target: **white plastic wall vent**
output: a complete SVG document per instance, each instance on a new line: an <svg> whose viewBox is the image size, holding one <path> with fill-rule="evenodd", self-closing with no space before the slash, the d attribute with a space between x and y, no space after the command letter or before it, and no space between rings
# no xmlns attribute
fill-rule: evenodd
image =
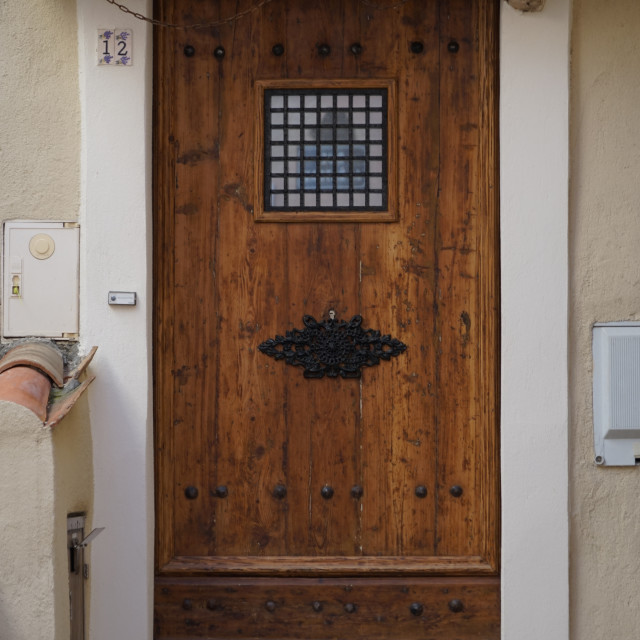
<svg viewBox="0 0 640 640"><path fill-rule="evenodd" d="M11 221L4 224L3 296L3 337L28 337L71 338L76 337L78 332L78 286L79 228L74 223L54 222Z"/></svg>
<svg viewBox="0 0 640 640"><path fill-rule="evenodd" d="M605 466L631 466L640 464L640 323L632 322L618 322L616 323L596 323L593 328L593 400L595 459L596 463Z"/></svg>

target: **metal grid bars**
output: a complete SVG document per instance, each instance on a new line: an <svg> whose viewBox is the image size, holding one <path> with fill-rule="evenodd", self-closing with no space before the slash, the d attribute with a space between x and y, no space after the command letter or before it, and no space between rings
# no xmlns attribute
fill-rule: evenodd
<svg viewBox="0 0 640 640"><path fill-rule="evenodd" d="M387 110L387 88L357 89L265 89L264 211L385 211L388 205Z"/></svg>

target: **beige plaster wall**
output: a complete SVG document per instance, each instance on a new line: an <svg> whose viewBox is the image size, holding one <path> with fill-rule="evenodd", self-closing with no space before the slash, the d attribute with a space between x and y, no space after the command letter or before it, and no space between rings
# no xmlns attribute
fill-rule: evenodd
<svg viewBox="0 0 640 640"><path fill-rule="evenodd" d="M571 104L570 275L570 351L569 364L571 407L570 455L571 483L571 636L573 640L629 640L640 636L640 468L596 468L593 450L591 326L595 321L640 320L640 3L636 0L574 0L573 11Z"/></svg>
<svg viewBox="0 0 640 640"><path fill-rule="evenodd" d="M11 403L0 403L0 638L10 640L60 640L69 638L69 609L66 534L67 513L83 511L89 515L86 532L90 531L93 494L92 447L87 401L84 397L67 417L52 431L46 428L27 410ZM80 148L81 144L76 1L70 0L0 0L0 224L9 219L77 220L80 206Z"/></svg>
<svg viewBox="0 0 640 640"><path fill-rule="evenodd" d="M51 637L50 630L56 628L54 576L54 549L52 542L55 534L52 507L54 499L52 438L50 430L44 428L36 416L27 409L11 403L0 401L0 637L7 640L44 640Z"/></svg>
<svg viewBox="0 0 640 640"><path fill-rule="evenodd" d="M12 218L71 220L77 218L79 193L79 155L80 143L77 56L77 25L75 0L0 0L0 148L0 174L2 178L2 197L0 201L0 222Z"/></svg>

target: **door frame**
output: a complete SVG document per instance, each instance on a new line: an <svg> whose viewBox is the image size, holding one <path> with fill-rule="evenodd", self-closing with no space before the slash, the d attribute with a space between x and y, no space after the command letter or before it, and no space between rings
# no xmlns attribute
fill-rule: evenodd
<svg viewBox="0 0 640 640"><path fill-rule="evenodd" d="M568 212L568 125L570 0L553 0L538 14L523 14L501 3L500 99L502 340L501 433L502 487L502 636L506 639L568 638L569 591L568 532L567 354ZM78 1L80 106L83 126L81 180L81 338L83 345L100 344L100 355L93 367L99 378L89 400L94 451L94 521L108 525L110 534L91 552L92 574L101 577L91 584L90 626L92 635L151 638L154 530L150 328L151 266L151 101L152 77L151 28L105 3ZM96 27L112 25L135 29L135 64L129 69L106 69L95 65ZM105 272L117 286L138 290L138 307L113 311L104 300ZM150 16L152 0L127 0L128 7ZM104 247L118 247L123 261L114 267L113 252ZM121 146L113 141L126 141L127 163L123 168Z"/></svg>

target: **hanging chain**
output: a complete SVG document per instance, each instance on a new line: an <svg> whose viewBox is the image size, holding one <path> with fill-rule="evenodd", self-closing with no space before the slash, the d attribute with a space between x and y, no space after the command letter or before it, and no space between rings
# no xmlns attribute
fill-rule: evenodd
<svg viewBox="0 0 640 640"><path fill-rule="evenodd" d="M234 21L272 2L272 0L261 0L256 4L227 18L209 22L184 25L165 22L160 20L154 19L132 10L115 0L106 0L106 2L115 6L122 11L132 16L137 19L156 26L188 30L189 29L198 29L209 28L223 25ZM385 5L374 2L371 0L358 0L361 4L377 9L391 9L400 7L410 0L401 0L389 5Z"/></svg>

